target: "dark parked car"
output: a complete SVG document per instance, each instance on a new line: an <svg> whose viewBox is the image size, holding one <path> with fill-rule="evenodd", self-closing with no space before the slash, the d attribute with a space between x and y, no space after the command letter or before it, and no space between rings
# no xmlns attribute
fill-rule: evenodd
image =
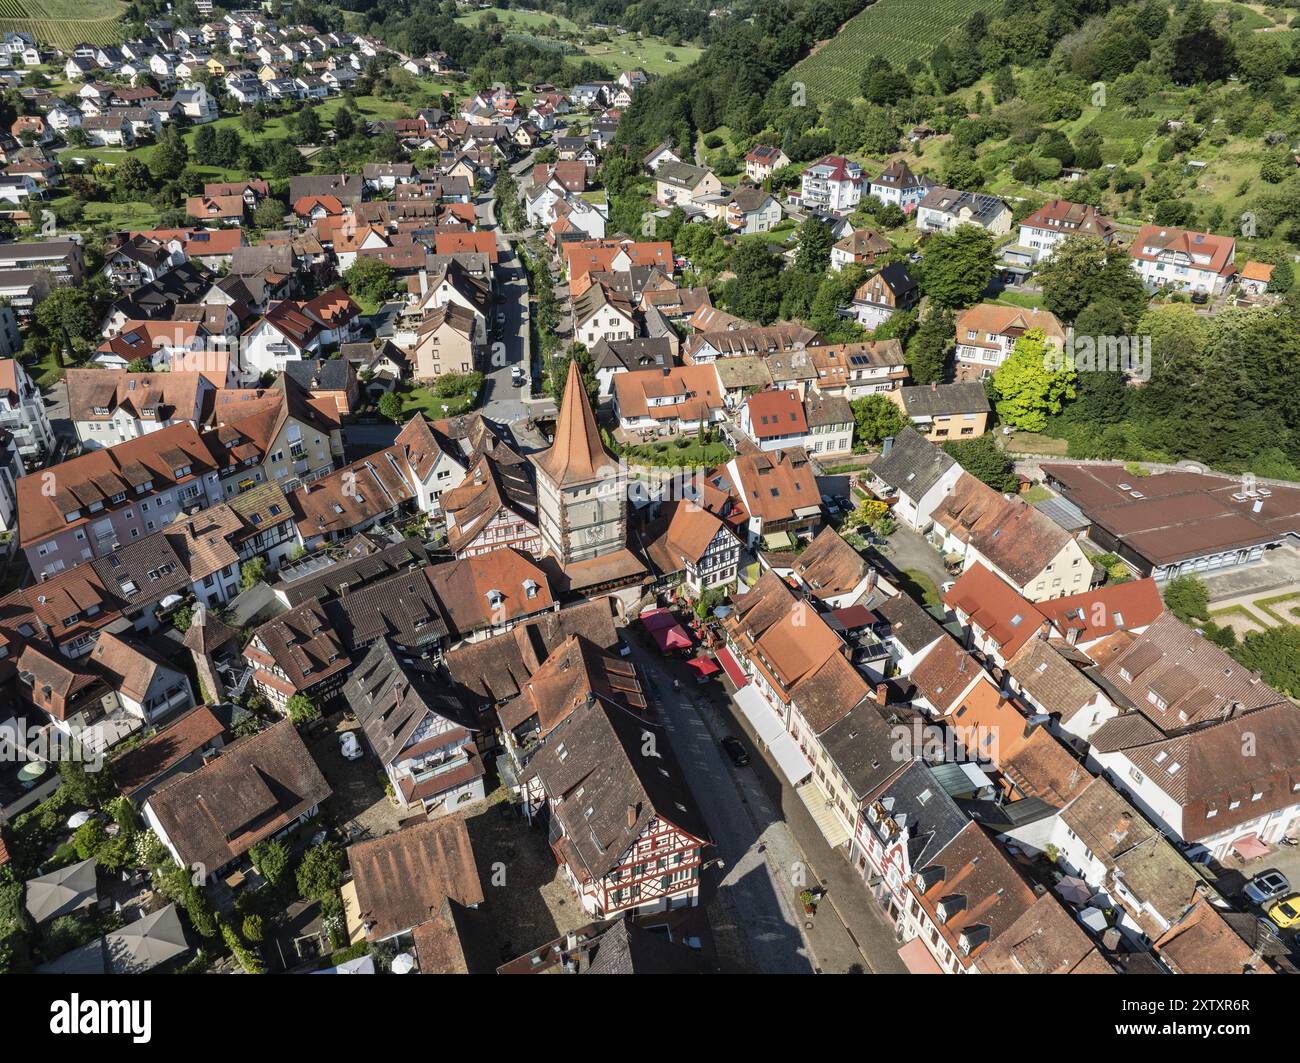
<svg viewBox="0 0 1300 1063"><path fill-rule="evenodd" d="M749 757L741 742L733 736L729 735L721 738L721 744L730 758L737 767L746 767L749 762Z"/></svg>

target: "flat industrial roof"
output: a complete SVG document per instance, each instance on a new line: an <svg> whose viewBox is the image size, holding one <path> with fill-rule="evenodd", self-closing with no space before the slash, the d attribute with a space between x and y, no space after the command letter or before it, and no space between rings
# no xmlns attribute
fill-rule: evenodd
<svg viewBox="0 0 1300 1063"><path fill-rule="evenodd" d="M1244 479L1221 474L1178 471L1137 476L1119 464L1045 463L1041 469L1060 486L1063 495L1100 528L1156 566L1279 541L1288 535L1300 535L1300 489L1269 484L1248 484Z"/></svg>

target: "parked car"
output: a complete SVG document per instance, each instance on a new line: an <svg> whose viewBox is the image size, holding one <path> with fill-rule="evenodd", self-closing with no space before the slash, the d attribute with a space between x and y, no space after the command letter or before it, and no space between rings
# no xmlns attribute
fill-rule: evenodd
<svg viewBox="0 0 1300 1063"><path fill-rule="evenodd" d="M496 322L498 326L503 325L506 320L506 314L504 310L498 310L496 314Z"/></svg>
<svg viewBox="0 0 1300 1063"><path fill-rule="evenodd" d="M749 763L749 757L741 742L733 736L728 735L721 738L721 745L730 758L737 767L746 767Z"/></svg>
<svg viewBox="0 0 1300 1063"><path fill-rule="evenodd" d="M1300 925L1300 894L1296 894L1278 902L1268 909L1266 914L1273 924L1280 928L1286 929Z"/></svg>
<svg viewBox="0 0 1300 1063"><path fill-rule="evenodd" d="M363 757L363 751L354 732L346 731L340 737L340 753L346 760L355 760Z"/></svg>
<svg viewBox="0 0 1300 1063"><path fill-rule="evenodd" d="M525 380L525 375L522 367L515 365L511 371L511 377L512 383L516 386L521 386Z"/></svg>
<svg viewBox="0 0 1300 1063"><path fill-rule="evenodd" d="M1274 901L1291 893L1290 886L1287 876L1275 869L1270 869L1253 877L1243 890L1244 894L1252 903L1261 907L1266 907Z"/></svg>

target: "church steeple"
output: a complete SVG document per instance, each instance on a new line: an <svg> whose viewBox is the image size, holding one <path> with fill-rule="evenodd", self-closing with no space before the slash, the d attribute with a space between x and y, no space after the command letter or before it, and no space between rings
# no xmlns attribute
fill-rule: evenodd
<svg viewBox="0 0 1300 1063"><path fill-rule="evenodd" d="M546 553L556 557L562 566L604 557L626 550L626 483L620 466L604 449L594 415L576 363L571 360L552 446L534 460L537 468L538 522Z"/></svg>
<svg viewBox="0 0 1300 1063"><path fill-rule="evenodd" d="M555 484L560 487L593 482L611 474L616 466L604 448L576 361L571 359L552 446L537 461L538 468Z"/></svg>

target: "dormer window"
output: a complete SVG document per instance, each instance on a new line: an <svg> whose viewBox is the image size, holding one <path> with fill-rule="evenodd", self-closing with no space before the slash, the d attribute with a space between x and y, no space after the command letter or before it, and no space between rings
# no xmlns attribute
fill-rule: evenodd
<svg viewBox="0 0 1300 1063"><path fill-rule="evenodd" d="M531 599L536 598L539 589L538 584L531 579L526 579L523 585L526 598Z"/></svg>
<svg viewBox="0 0 1300 1063"><path fill-rule="evenodd" d="M81 511L79 509L68 512L64 514L65 522L70 523L74 522L79 519L81 515Z"/></svg>
<svg viewBox="0 0 1300 1063"><path fill-rule="evenodd" d="M504 600L503 594L498 590L489 590L486 595L490 607L497 608L503 604Z"/></svg>
<svg viewBox="0 0 1300 1063"><path fill-rule="evenodd" d="M966 902L964 896L958 895L951 895L941 899L936 908L936 913L940 921L945 924L966 908Z"/></svg>

